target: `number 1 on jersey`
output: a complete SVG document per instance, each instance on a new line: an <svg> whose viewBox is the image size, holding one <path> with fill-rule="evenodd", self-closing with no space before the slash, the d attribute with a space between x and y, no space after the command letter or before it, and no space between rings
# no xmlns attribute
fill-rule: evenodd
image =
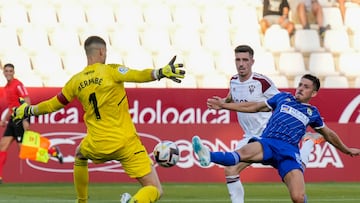
<svg viewBox="0 0 360 203"><path fill-rule="evenodd" d="M100 113L98 107L97 100L95 92L94 92L90 94L89 97L89 101L93 106L95 114L97 120L101 119Z"/></svg>

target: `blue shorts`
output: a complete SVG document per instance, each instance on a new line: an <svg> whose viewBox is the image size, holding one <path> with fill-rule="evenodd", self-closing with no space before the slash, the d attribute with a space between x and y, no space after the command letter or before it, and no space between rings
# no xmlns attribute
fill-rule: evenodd
<svg viewBox="0 0 360 203"><path fill-rule="evenodd" d="M263 160L261 163L265 165L270 165L277 169L278 173L283 180L286 174L291 171L295 169L299 169L303 172L304 170L299 152L299 148L281 140L270 138L262 138L260 139L255 137L250 140L251 143L256 141L260 142L263 148Z"/></svg>

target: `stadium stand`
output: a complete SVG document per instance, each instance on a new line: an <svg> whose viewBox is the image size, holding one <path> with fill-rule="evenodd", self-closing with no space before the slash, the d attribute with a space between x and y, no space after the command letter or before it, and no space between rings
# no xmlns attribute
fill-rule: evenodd
<svg viewBox="0 0 360 203"><path fill-rule="evenodd" d="M42 51L44 49L48 49L50 45L47 33L47 31L41 27L35 26L27 25L18 30L18 35L21 48L22 48L30 54L34 54L34 53Z"/></svg>
<svg viewBox="0 0 360 203"><path fill-rule="evenodd" d="M190 76L181 85L168 82L157 84L147 84L151 87L187 88L226 87L221 81L228 80L236 71L234 66L233 49L240 44L248 44L256 50L254 70L274 78L279 87L295 87L299 76L309 72L319 75L326 84L345 87L332 79L347 80L349 88L359 87L358 82L360 56L360 6L348 5L343 22L336 3L323 0L324 24L331 24L331 30L326 31L324 38L320 38L319 34L315 28L307 29L297 29L294 35L290 38L285 31L272 26L264 35L260 31L258 22L262 15L262 4L260 0L224 1L199 1L195 0L175 1L154 0L154 1L110 0L105 3L99 0L85 1L74 1L70 0L56 1L39 0L35 1L14 0L0 2L0 43L4 48L0 50L1 64L8 62L16 64L18 74L27 86L62 86L63 80L49 80L45 70L37 71L47 64L50 70L55 71L56 64L60 74L64 74L63 79L80 70L87 64L82 48L84 39L90 35L99 35L107 41L109 50L108 63L123 63L128 66L136 68L157 67L165 63L175 54L185 65ZM53 53L51 57L43 55L46 50ZM214 78L216 74L224 77L218 79ZM139 87L128 83L127 87ZM51 62L51 58L58 58Z"/></svg>
<svg viewBox="0 0 360 203"><path fill-rule="evenodd" d="M172 48L171 44L170 43L170 37L169 33L167 29L161 26L149 26L148 28L144 29L140 36L141 45L149 52L153 55L156 55L160 53L164 50L171 50Z"/></svg>
<svg viewBox="0 0 360 203"><path fill-rule="evenodd" d="M229 49L225 50L218 55L214 57L215 61L215 66L217 71L221 72L226 75L230 78L232 76L236 73L235 58L233 49Z"/></svg>
<svg viewBox="0 0 360 203"><path fill-rule="evenodd" d="M263 45L265 49L273 53L278 53L290 51L293 51L294 49L290 44L290 37L287 31L279 26L280 25L272 25L271 27L266 30L264 37L264 41Z"/></svg>
<svg viewBox="0 0 360 203"><path fill-rule="evenodd" d="M199 79L199 83L198 87L206 89L207 88L211 88L216 89L221 88L225 89L229 88L229 86L230 78L226 77L225 75L214 72L210 74L208 74L200 80Z"/></svg>
<svg viewBox="0 0 360 203"><path fill-rule="evenodd" d="M64 1L57 7L56 12L59 24L69 27L76 30L81 30L86 24L86 17L85 12L81 4L76 2L77 1Z"/></svg>
<svg viewBox="0 0 360 203"><path fill-rule="evenodd" d="M295 50L296 50L303 53L303 54L307 54L313 52L325 51L321 44L320 37L317 31L312 29L307 29L305 30L296 30L294 37L294 46Z"/></svg>
<svg viewBox="0 0 360 203"><path fill-rule="evenodd" d="M113 47L109 47L108 50L106 59L106 63L117 64L124 64L123 56L119 50L117 50Z"/></svg>
<svg viewBox="0 0 360 203"><path fill-rule="evenodd" d="M99 27L107 31L112 29L112 28L117 26L115 22L115 15L113 11L113 9L110 5L103 3L102 4L98 4L90 6L88 6L85 10L85 14L87 19L87 23L88 23L93 27Z"/></svg>
<svg viewBox="0 0 360 203"><path fill-rule="evenodd" d="M344 25L348 28L353 32L360 31L360 21L357 19L360 19L360 7L349 7L348 9L347 7L345 14Z"/></svg>
<svg viewBox="0 0 360 203"><path fill-rule="evenodd" d="M333 52L331 53L338 54L344 52L350 51L351 50L349 36L345 30L343 29L336 29L334 30L328 30L325 32L324 41L324 48L328 51Z"/></svg>
<svg viewBox="0 0 360 203"><path fill-rule="evenodd" d="M202 47L200 38L201 40L200 34L198 30L193 28L184 26L181 26L176 28L176 32L170 33L171 40L173 48L184 54L187 54L191 51L189 50L198 49Z"/></svg>
<svg viewBox="0 0 360 203"><path fill-rule="evenodd" d="M272 80L278 88L289 88L289 82L286 76L284 75L275 75L271 76L271 78Z"/></svg>
<svg viewBox="0 0 360 203"><path fill-rule="evenodd" d="M187 71L193 74L199 78L201 79L203 77L207 77L207 75L212 75L215 71L216 73L214 59L209 51L203 48L199 48L201 49L192 50L186 58L184 58L184 65Z"/></svg>
<svg viewBox="0 0 360 203"><path fill-rule="evenodd" d="M154 64L153 59L151 55L145 48L141 47L140 48L136 50L132 50L132 51L127 53L124 57L124 65L131 67L135 69L141 69L145 68L154 67Z"/></svg>
<svg viewBox="0 0 360 203"><path fill-rule="evenodd" d="M200 29L202 24L201 23L201 17L200 13L197 9L196 7L189 5L180 5L175 8L174 9L172 14L173 18L174 24L176 27L186 27L194 29Z"/></svg>
<svg viewBox="0 0 360 203"><path fill-rule="evenodd" d="M164 28L167 29L171 27L173 23L170 9L167 5L154 3L154 4L149 5L144 8L143 11L144 22L148 25L147 26Z"/></svg>
<svg viewBox="0 0 360 203"><path fill-rule="evenodd" d="M144 25L144 21L143 14L141 9L142 8L138 6L133 4L125 4L118 7L114 8L115 15L117 23L120 26L118 27L126 26L133 27L137 29L141 29Z"/></svg>
<svg viewBox="0 0 360 203"><path fill-rule="evenodd" d="M4 26L0 27L0 45L1 43L2 47L6 47L6 49L0 49L0 54L2 54L10 49L15 49L19 48L19 43L16 29L12 27L11 27Z"/></svg>
<svg viewBox="0 0 360 203"><path fill-rule="evenodd" d="M48 2L40 2L34 1L34 2L30 7L27 12L29 17L29 23L34 26L41 27L44 29L49 30L53 29L57 24L58 23L56 11L54 7Z"/></svg>
<svg viewBox="0 0 360 203"><path fill-rule="evenodd" d="M261 36L259 31L258 30L250 29L238 28L231 31L232 47L235 47L241 44L247 44L253 48L255 50L259 50L263 51L264 48L262 47L261 40L262 36Z"/></svg>
<svg viewBox="0 0 360 203"><path fill-rule="evenodd" d="M244 6L240 4L238 4L233 7L229 13L231 25L237 28L238 29L245 28L249 30L253 30L258 31L260 30L259 21L259 17L257 16L261 15L257 12L257 8L253 6ZM242 20L245 19L247 20Z"/></svg>
<svg viewBox="0 0 360 203"><path fill-rule="evenodd" d="M278 75L279 73L276 68L275 59L272 53L268 51L261 52L259 51L254 54L255 61L253 66L253 70L256 72L266 75L269 77Z"/></svg>
<svg viewBox="0 0 360 203"><path fill-rule="evenodd" d="M326 76L323 81L323 87L326 88L349 88L349 84L348 79L344 76L334 76L328 75L330 76Z"/></svg>
<svg viewBox="0 0 360 203"><path fill-rule="evenodd" d="M167 87L170 88L196 88L198 87L197 82L197 80L195 76L191 74L187 74L185 78L183 79L181 83L175 83L171 81L168 81L167 83Z"/></svg>
<svg viewBox="0 0 360 203"><path fill-rule="evenodd" d="M216 29L227 30L229 29L231 25L228 11L225 7L217 6L208 6L204 8L201 14L201 16L202 24L207 28L211 27Z"/></svg>
<svg viewBox="0 0 360 203"><path fill-rule="evenodd" d="M137 29L133 27L127 26L122 26L115 28L112 33L111 31L109 34L111 44L113 48L119 51L124 55L128 52L132 50L136 50L140 48L141 48L140 39L140 35Z"/></svg>
<svg viewBox="0 0 360 203"><path fill-rule="evenodd" d="M82 67L85 67L87 63L86 60L86 56L82 48L78 47L75 47L71 50L67 52L63 55L61 56L62 58L63 67L66 73L70 75L72 75L78 72L84 68Z"/></svg>
<svg viewBox="0 0 360 203"><path fill-rule="evenodd" d="M32 68L30 60L30 58L27 52L20 48L16 48L18 49L12 49L5 52L1 55L1 64L2 66L6 64L6 63L10 63L14 64L14 66L18 67L16 70L16 75L18 76L24 74L24 75L29 72L32 72Z"/></svg>
<svg viewBox="0 0 360 203"><path fill-rule="evenodd" d="M38 52L32 56L30 58L33 69L41 78L46 81L51 80L56 80L62 79L65 74L64 70L63 69L61 58L58 54L49 48L50 49L44 49Z"/></svg>
<svg viewBox="0 0 360 203"><path fill-rule="evenodd" d="M338 65L340 73L341 73L345 76L350 79L360 76L360 52L345 52L347 53L343 53L340 55L338 61L339 59Z"/></svg>
<svg viewBox="0 0 360 203"><path fill-rule="evenodd" d="M340 75L338 74L340 73L336 71L335 62L332 53L328 52L319 52L321 53L315 52L317 53L311 53L309 57L309 69L310 73L317 75L320 79L322 79L326 76Z"/></svg>
<svg viewBox="0 0 360 203"><path fill-rule="evenodd" d="M69 27L65 27L61 25L57 25L51 32L48 33L49 43L52 49L54 49L58 54L63 55L70 51L68 50L76 49L81 46L80 45L80 40L77 31L74 29Z"/></svg>
<svg viewBox="0 0 360 203"><path fill-rule="evenodd" d="M202 44L204 48L208 50L214 55L218 55L224 50L229 50L233 49L231 44L231 40L229 31L227 30L222 29L218 30L218 28L213 27L209 27L204 30L204 32L202 36Z"/></svg>
<svg viewBox="0 0 360 203"><path fill-rule="evenodd" d="M323 24L326 25L330 25L331 29L344 29L345 27L343 23L343 22L340 11L337 7L323 7L323 17L324 21Z"/></svg>
<svg viewBox="0 0 360 203"><path fill-rule="evenodd" d="M356 88L360 88L360 76L356 77L356 78L354 82L354 87Z"/></svg>
<svg viewBox="0 0 360 203"><path fill-rule="evenodd" d="M359 31L355 32L352 37L352 41L351 44L352 48L356 49L355 50L355 51L360 52L360 28Z"/></svg>
<svg viewBox="0 0 360 203"><path fill-rule="evenodd" d="M303 74L307 72L303 55L301 52L285 52L280 54L278 63L278 67L280 74L287 76L292 79L296 76L299 75Z"/></svg>
<svg viewBox="0 0 360 203"><path fill-rule="evenodd" d="M11 27L16 28L14 29L20 28L29 24L29 22L26 7L22 4L14 2L10 3L12 1L6 2L8 1L2 1L1 10L1 24L2 26Z"/></svg>

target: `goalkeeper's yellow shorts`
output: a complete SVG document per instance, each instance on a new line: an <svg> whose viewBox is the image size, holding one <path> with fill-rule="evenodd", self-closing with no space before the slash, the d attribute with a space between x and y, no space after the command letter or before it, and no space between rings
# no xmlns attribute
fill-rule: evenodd
<svg viewBox="0 0 360 203"><path fill-rule="evenodd" d="M150 173L152 168L153 163L149 156L147 151L145 147L141 142L140 138L137 135L127 140L127 143L122 145L123 146L109 154L103 153L98 153L98 147L94 147L94 146L91 142L90 135L86 135L81 142L80 147L80 153L86 158L92 160L93 163L103 163L109 161L115 160L120 161L122 167L128 175L132 178L139 178L144 176Z"/></svg>

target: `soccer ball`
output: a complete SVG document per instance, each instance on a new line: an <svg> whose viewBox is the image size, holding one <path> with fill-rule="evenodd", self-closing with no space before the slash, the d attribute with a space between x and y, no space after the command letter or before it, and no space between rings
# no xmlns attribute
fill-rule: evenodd
<svg viewBox="0 0 360 203"><path fill-rule="evenodd" d="M153 151L153 155L155 160L160 166L165 167L171 167L175 165L179 160L179 150L177 146L174 142L166 140L167 141L162 141L155 146Z"/></svg>

